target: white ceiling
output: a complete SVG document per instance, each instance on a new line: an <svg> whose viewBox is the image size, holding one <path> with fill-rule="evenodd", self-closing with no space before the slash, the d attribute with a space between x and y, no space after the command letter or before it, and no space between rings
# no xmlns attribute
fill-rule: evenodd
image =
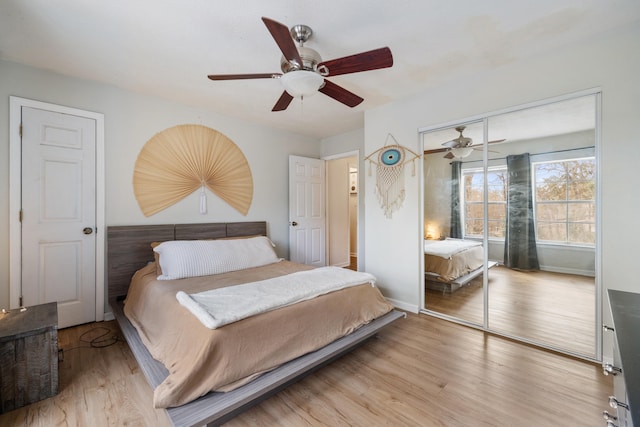
<svg viewBox="0 0 640 427"><path fill-rule="evenodd" d="M495 68L566 45L590 39L620 26L627 26L640 20L640 0L483 0L321 0L241 0L231 1L195 0L1 0L0 5L0 58L76 77L92 80L202 108L269 126L319 138L331 136L362 127L365 110L453 80ZM392 68L334 77L329 79L362 97L366 101L352 109L320 94L301 101L295 100L284 112L270 112L283 90L278 80L210 81L206 76L210 74L279 72L280 51L261 20L262 15L288 25L307 24L315 33L306 45L318 51L327 60L386 46L393 52L394 64Z"/></svg>

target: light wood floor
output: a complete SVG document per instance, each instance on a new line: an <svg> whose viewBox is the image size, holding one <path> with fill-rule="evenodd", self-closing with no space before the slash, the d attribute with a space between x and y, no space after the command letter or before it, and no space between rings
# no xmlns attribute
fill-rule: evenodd
<svg viewBox="0 0 640 427"><path fill-rule="evenodd" d="M511 270L501 265L489 270L489 327L494 330L530 339L557 348L565 349L573 353L595 358L595 283L593 278L574 275L539 271L535 272L522 272ZM449 295L439 291L426 290L426 307L431 310L453 316L479 324L483 324L483 300L482 275Z"/></svg>
<svg viewBox="0 0 640 427"><path fill-rule="evenodd" d="M297 383L229 422L228 426L513 426L519 427L557 425L586 427L603 425L601 414L612 388L611 378L603 375L599 366L559 355L428 316L409 314L408 318L399 320L351 353ZM169 422L162 411L151 408L152 394L126 343L120 342L105 348L89 348L79 340L80 334L97 327L109 327L111 336L119 333L114 321L65 329L59 332L60 347L64 349L64 361L60 363L60 393L54 397L0 416L0 426L168 426Z"/></svg>

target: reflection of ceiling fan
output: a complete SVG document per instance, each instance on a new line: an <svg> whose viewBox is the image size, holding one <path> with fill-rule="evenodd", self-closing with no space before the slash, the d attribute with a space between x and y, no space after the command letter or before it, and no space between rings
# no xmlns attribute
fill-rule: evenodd
<svg viewBox="0 0 640 427"><path fill-rule="evenodd" d="M474 150L482 151L481 144L473 145L473 142L471 138L465 137L462 134L466 127L464 126L459 126L454 129L460 133L458 137L442 144L445 148L426 150L425 149L424 154L429 154L441 152L448 152L444 157L448 159L468 157ZM506 139L497 140L489 141L488 144L502 142Z"/></svg>
<svg viewBox="0 0 640 427"><path fill-rule="evenodd" d="M390 67L394 64L390 49L385 47L323 62L317 51L303 46L312 34L312 29L305 25L296 25L289 30L285 25L268 18L262 17L263 21L282 52L281 67L282 73L209 75L210 80L231 80L273 78L280 79L285 90L271 111L281 111L286 109L294 97L306 97L320 92L350 107L354 107L362 102L362 98L330 81L325 78L334 76ZM295 45L294 40L299 43L299 48Z"/></svg>

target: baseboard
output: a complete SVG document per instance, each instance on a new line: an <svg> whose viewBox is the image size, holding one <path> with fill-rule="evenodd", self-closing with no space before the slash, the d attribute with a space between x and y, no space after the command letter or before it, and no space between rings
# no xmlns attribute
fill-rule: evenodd
<svg viewBox="0 0 640 427"><path fill-rule="evenodd" d="M112 312L109 311L104 313L104 321L108 321L115 320L115 317Z"/></svg>
<svg viewBox="0 0 640 427"><path fill-rule="evenodd" d="M419 313L419 308L417 305L409 304L406 303L401 301L390 298L386 298L389 302L393 304L395 307L405 311L408 311L416 314Z"/></svg>
<svg viewBox="0 0 640 427"><path fill-rule="evenodd" d="M554 266L540 265L540 270L543 271L555 273L569 274L583 276L591 277L595 277L595 272L591 270L586 270L569 268L565 268Z"/></svg>

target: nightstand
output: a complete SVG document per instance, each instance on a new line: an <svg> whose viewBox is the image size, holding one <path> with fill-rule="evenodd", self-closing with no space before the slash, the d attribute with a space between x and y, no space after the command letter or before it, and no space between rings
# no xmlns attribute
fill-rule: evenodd
<svg viewBox="0 0 640 427"><path fill-rule="evenodd" d="M4 313L0 312L0 413L4 413L23 406L55 395L58 391L58 372L57 303L52 302L21 309L14 309Z"/></svg>

